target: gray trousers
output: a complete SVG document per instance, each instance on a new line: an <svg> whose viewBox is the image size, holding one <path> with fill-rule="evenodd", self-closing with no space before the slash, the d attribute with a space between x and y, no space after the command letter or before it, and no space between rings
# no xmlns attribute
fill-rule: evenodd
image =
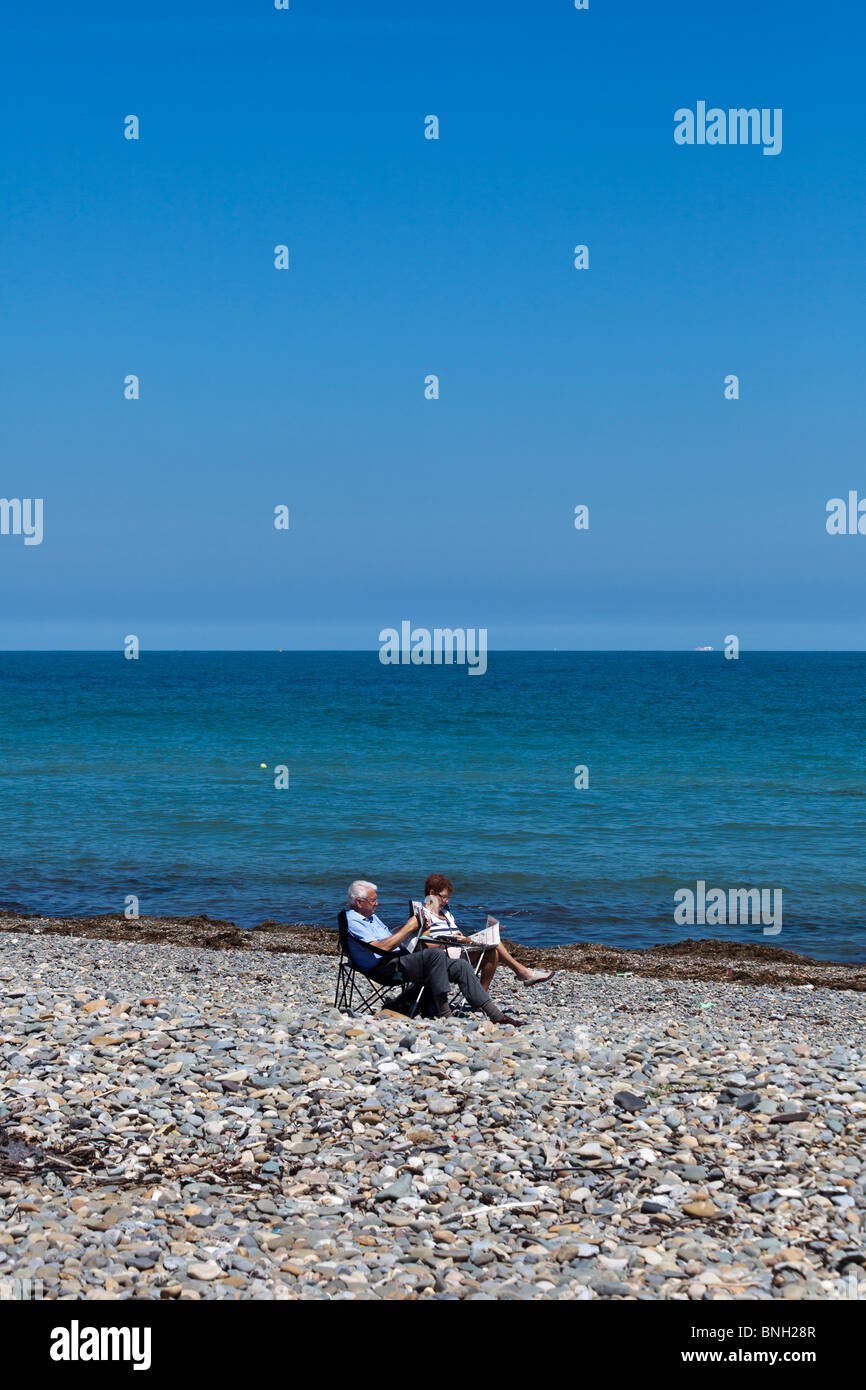
<svg viewBox="0 0 866 1390"><path fill-rule="evenodd" d="M451 959L444 949L429 948L402 955L397 963L397 969L409 983L422 984L430 989L437 1007L441 1009L446 1005L450 982L456 983L470 1006L476 1010L485 1008L490 1002L490 996L482 986L466 958Z"/></svg>

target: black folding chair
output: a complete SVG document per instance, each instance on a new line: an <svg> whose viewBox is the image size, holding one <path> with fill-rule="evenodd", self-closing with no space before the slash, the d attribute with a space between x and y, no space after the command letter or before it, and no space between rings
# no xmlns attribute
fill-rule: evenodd
<svg viewBox="0 0 866 1390"><path fill-rule="evenodd" d="M350 954L347 912L344 908L337 916L339 948L334 1007L346 1013L373 1013L387 1006L414 1018L424 992L424 986L403 984L396 996L390 997L389 992L401 984L395 968L385 973L386 965L396 965L395 952L381 950L374 943L360 942L364 949L383 959L368 971L356 965Z"/></svg>

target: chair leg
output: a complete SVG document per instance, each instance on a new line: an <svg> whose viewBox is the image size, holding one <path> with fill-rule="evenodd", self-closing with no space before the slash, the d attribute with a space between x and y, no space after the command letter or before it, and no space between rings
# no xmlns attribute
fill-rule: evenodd
<svg viewBox="0 0 866 1390"><path fill-rule="evenodd" d="M394 981L381 982L370 979L359 972L341 958L338 968L337 982L335 992L335 1006L348 1014L359 1013L373 1013L378 1008L387 1007L391 990L394 986ZM362 983L358 980L360 974Z"/></svg>
<svg viewBox="0 0 866 1390"><path fill-rule="evenodd" d="M335 992L334 1007L344 1009L346 1002L346 991L347 983L346 972L343 960L339 962Z"/></svg>
<svg viewBox="0 0 866 1390"><path fill-rule="evenodd" d="M449 1006L453 1015L462 1017L471 1012L469 1005L462 993L457 988L449 1001Z"/></svg>
<svg viewBox="0 0 866 1390"><path fill-rule="evenodd" d="M462 994L458 986L453 993L449 1001L449 1006L452 1013L459 1017L463 1017L472 1012L468 1002ZM468 948L460 947L461 954L469 963L475 975L479 977L484 954L479 955L478 962L473 966Z"/></svg>

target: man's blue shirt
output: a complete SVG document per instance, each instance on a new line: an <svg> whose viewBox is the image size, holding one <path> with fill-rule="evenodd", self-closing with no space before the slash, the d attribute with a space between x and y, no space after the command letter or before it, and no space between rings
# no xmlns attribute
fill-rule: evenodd
<svg viewBox="0 0 866 1390"><path fill-rule="evenodd" d="M377 965L385 963L385 958L365 949L360 943L365 941L375 943L389 938L394 933L374 914L366 917L352 907L347 912L347 920L351 960L356 966L363 970L369 970ZM395 956L404 952L404 948L401 944L388 954Z"/></svg>

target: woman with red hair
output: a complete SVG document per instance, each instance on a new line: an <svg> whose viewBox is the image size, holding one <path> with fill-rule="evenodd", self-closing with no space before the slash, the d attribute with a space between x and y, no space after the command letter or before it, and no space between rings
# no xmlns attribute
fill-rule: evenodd
<svg viewBox="0 0 866 1390"><path fill-rule="evenodd" d="M447 905L455 887L444 874L430 874L425 881L425 913L429 920L427 926L447 933L449 938L467 946L473 966L481 956L482 961L480 979L483 988L488 989L498 965L503 964L513 971L522 984L529 986L549 981L555 973L551 970L535 970L527 967L516 960L502 943L483 949L461 933Z"/></svg>

